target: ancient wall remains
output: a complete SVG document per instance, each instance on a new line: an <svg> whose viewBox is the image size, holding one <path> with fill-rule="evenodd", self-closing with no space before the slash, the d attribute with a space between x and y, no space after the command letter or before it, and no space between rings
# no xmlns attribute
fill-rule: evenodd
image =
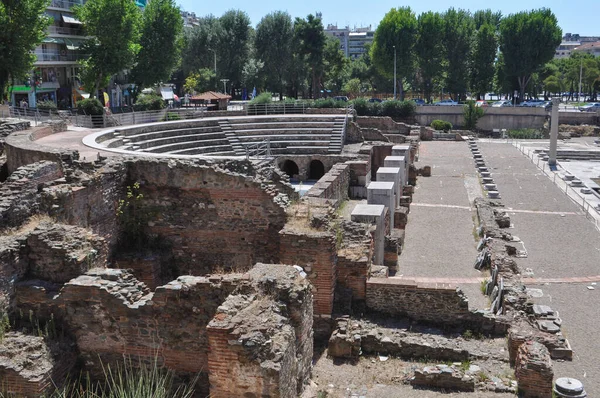
<svg viewBox="0 0 600 398"><path fill-rule="evenodd" d="M181 272L197 275L208 273L217 268L248 269L256 262L278 263L279 233L286 220L284 202L278 202L279 193L251 177L216 166L202 165L184 161L176 162L137 160L128 163L129 181L140 183L140 192L143 196L142 211L148 216L148 232L162 237L171 244L174 257L184 267ZM251 169L251 165L235 164L234 167Z"/></svg>
<svg viewBox="0 0 600 398"><path fill-rule="evenodd" d="M312 186L306 194L307 197L312 197L328 199L333 199L339 201L343 201L348 199L349 186L350 182L350 165L341 163L343 164L335 164L327 173Z"/></svg>
<svg viewBox="0 0 600 398"><path fill-rule="evenodd" d="M356 120L358 125L362 128L374 128L386 133L391 132L404 135L410 135L411 126L401 122L396 122L390 117L380 117L364 116L360 116L356 118Z"/></svg>
<svg viewBox="0 0 600 398"><path fill-rule="evenodd" d="M381 313L394 316L405 316L415 320L450 325L460 323L470 317L467 298L460 290L446 284L423 285L403 280L380 278L372 278L367 281L367 290L366 301L368 309Z"/></svg>
<svg viewBox="0 0 600 398"><path fill-rule="evenodd" d="M520 396L527 398L543 398L553 396L552 390L553 384L553 375L552 364L548 350L544 345L536 342L528 341L520 346L517 354L515 366L515 374L519 388Z"/></svg>

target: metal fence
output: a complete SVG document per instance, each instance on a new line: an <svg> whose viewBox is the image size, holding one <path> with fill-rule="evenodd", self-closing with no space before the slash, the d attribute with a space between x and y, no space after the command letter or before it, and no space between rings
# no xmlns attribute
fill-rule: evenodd
<svg viewBox="0 0 600 398"><path fill-rule="evenodd" d="M306 102L287 102L283 103L263 104L246 104L246 115L258 115L281 114L304 114L308 108Z"/></svg>
<svg viewBox="0 0 600 398"><path fill-rule="evenodd" d="M33 127L37 127L39 124L46 123L57 120L64 120L64 117L55 111L44 109L8 107L8 112L0 111L0 118L13 118L23 120L27 120L31 122Z"/></svg>

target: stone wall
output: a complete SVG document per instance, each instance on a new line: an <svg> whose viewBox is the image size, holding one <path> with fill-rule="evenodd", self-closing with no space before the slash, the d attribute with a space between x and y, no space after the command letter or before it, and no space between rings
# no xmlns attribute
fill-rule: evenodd
<svg viewBox="0 0 600 398"><path fill-rule="evenodd" d="M348 199L349 186L350 182L350 166L347 164L337 164L332 167L330 171L323 176L317 183L313 185L306 194L307 197L312 197L328 199L333 199L341 202Z"/></svg>
<svg viewBox="0 0 600 398"><path fill-rule="evenodd" d="M372 128L377 129L384 133L393 133L405 135L410 135L411 126L405 123L399 122L394 121L391 117L380 117L364 116L360 116L356 118L357 124L362 128Z"/></svg>
<svg viewBox="0 0 600 398"><path fill-rule="evenodd" d="M300 181L304 181L308 179L310 174L310 163L314 160L319 161L323 164L325 173L327 173L334 165L351 160L356 160L357 156L329 155L285 155L277 157L276 162L277 167L281 169L287 160L293 161L298 167L299 171L298 178Z"/></svg>
<svg viewBox="0 0 600 398"><path fill-rule="evenodd" d="M67 151L54 148L48 147L35 143L32 138L33 131L27 130L25 131L18 131L10 135L6 138L4 148L7 159L7 166L9 174L13 172L20 167L44 160L47 160L61 164L70 164L79 159L79 153L76 151Z"/></svg>
<svg viewBox="0 0 600 398"><path fill-rule="evenodd" d="M423 285L395 279L372 278L367 281L367 289L366 302L369 309L380 313L395 316L405 316L414 320L451 325L460 324L471 316L468 306L468 300L460 290L445 284Z"/></svg>
<svg viewBox="0 0 600 398"><path fill-rule="evenodd" d="M278 200L279 193L250 176L228 171L216 165L201 165L190 162L139 160L128 163L129 181L141 183L140 192L143 196L141 209L148 217L148 232L159 236L170 243L173 255L181 266L180 272L196 275L208 273L217 268L230 269L248 269L256 262L278 262L279 244L279 232L286 222L285 203Z"/></svg>
<svg viewBox="0 0 600 398"><path fill-rule="evenodd" d="M38 192L38 187L48 182L63 176L62 170L58 163L47 161L43 161L21 167L13 172L5 182L0 185L0 229L19 226L29 217L38 212L40 206Z"/></svg>
<svg viewBox="0 0 600 398"><path fill-rule="evenodd" d="M530 341L521 345L518 351L515 366L515 374L519 388L520 396L527 398L545 398L553 396L552 390L553 386L553 375L552 364L549 353L546 347L539 343Z"/></svg>
<svg viewBox="0 0 600 398"><path fill-rule="evenodd" d="M295 273L290 272L291 267L258 264L250 272L250 278L257 281L258 295L232 294L220 307L207 329L210 348L209 353L210 388L211 396L217 397L244 396L298 397L310 374L312 355L312 302L310 286Z"/></svg>

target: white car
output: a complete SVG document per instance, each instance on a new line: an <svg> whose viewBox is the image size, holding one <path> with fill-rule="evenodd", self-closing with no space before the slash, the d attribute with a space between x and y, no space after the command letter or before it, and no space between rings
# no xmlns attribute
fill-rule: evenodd
<svg viewBox="0 0 600 398"><path fill-rule="evenodd" d="M434 103L433 105L438 106L451 105L449 106L459 105L458 102L454 101L451 99L445 99Z"/></svg>
<svg viewBox="0 0 600 398"><path fill-rule="evenodd" d="M509 107L513 105L511 101L509 100L503 100L495 102L490 106L493 107Z"/></svg>
<svg viewBox="0 0 600 398"><path fill-rule="evenodd" d="M600 110L600 103L592 103L579 107L579 110L583 112L595 112L599 110Z"/></svg>

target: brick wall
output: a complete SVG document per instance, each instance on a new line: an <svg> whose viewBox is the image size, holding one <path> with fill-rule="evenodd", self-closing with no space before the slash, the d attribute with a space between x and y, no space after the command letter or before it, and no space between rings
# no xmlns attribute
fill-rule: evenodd
<svg viewBox="0 0 600 398"><path fill-rule="evenodd" d="M372 278L367 281L367 307L371 310L381 313L394 316L406 316L412 319L421 321L451 325L463 322L470 317L467 299L460 290L446 284L422 285L408 281L383 278Z"/></svg>
<svg viewBox="0 0 600 398"><path fill-rule="evenodd" d="M543 398L552 397L553 379L553 375L552 364L548 350L545 346L539 343L531 341L527 341L519 347L516 359L515 368L515 374L518 384L520 396L527 398Z"/></svg>
<svg viewBox="0 0 600 398"><path fill-rule="evenodd" d="M284 208L273 199L277 193L269 191L251 177L189 162L136 161L129 164L129 179L141 183L140 191L143 195L143 209L150 217L148 232L163 237L171 244L173 256L182 266L181 272L197 275L209 273L216 268L248 269L256 262L278 263L279 231L287 220Z"/></svg>
<svg viewBox="0 0 600 398"><path fill-rule="evenodd" d="M392 155L392 148L394 144L390 143L391 144L385 144L373 145L371 153L371 180L376 182L376 173L379 168L384 166L384 161L386 157Z"/></svg>
<svg viewBox="0 0 600 398"><path fill-rule="evenodd" d="M350 180L350 166L346 164L336 164L316 183L311 188L306 194L307 197L313 197L343 201L348 199L348 195Z"/></svg>

